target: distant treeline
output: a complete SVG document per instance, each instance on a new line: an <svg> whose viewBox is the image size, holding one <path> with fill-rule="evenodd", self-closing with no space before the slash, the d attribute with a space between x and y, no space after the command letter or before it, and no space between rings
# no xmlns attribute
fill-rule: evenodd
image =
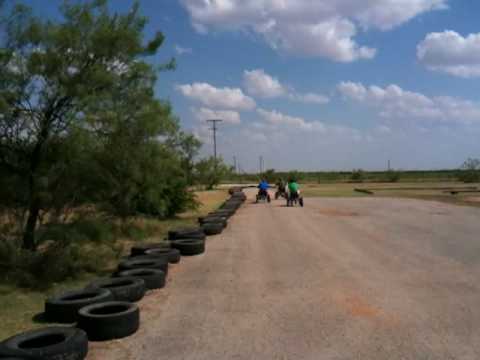
<svg viewBox="0 0 480 360"><path fill-rule="evenodd" d="M462 171L457 169L449 170L409 170L404 171L400 170L380 171L366 171L359 169L350 171L325 171L309 172L297 171L287 172L268 170L262 174L237 174L231 175L227 181L244 183L249 182L256 182L262 177L266 177L269 182L275 182L279 179L287 180L291 177L295 177L297 181L312 183L360 182L446 182L461 181L462 175Z"/></svg>

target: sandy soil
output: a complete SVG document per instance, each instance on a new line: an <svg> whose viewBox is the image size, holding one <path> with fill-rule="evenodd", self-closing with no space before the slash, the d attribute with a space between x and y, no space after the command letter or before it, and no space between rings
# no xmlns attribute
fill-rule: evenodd
<svg viewBox="0 0 480 360"><path fill-rule="evenodd" d="M283 201L273 201L270 205L246 203L231 220L228 229L218 236L209 238L205 255L183 259L179 265L171 267L167 288L151 293L140 302L142 322L141 329L132 337L112 342L92 343L88 360L159 359L328 359L480 359L480 209L406 199L362 198L348 199L306 198L306 208L286 208Z"/></svg>

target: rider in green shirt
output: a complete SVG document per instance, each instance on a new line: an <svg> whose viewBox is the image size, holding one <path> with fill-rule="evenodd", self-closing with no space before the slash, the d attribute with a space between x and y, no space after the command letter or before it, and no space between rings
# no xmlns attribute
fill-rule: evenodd
<svg viewBox="0 0 480 360"><path fill-rule="evenodd" d="M288 188L290 193L293 194L297 193L298 195L299 187L298 183L295 180L291 180L288 184Z"/></svg>

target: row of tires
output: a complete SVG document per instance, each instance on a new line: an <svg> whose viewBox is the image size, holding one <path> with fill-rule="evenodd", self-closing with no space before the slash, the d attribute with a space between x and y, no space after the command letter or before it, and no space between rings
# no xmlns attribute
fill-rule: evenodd
<svg viewBox="0 0 480 360"><path fill-rule="evenodd" d="M169 265L179 263L182 256L192 256L204 253L207 236L220 234L227 225L228 221L247 198L240 188L230 190L231 197L217 210L198 219L199 227L178 229L169 231L167 240L162 242L136 245L131 248L130 255L122 258L112 277L94 280L83 289L65 292L45 300L44 316L47 321L72 325L51 327L30 331L16 335L0 343L0 359L72 360L84 359L88 352L88 341L102 341L126 337L136 332L140 325L140 310L136 303L143 298L148 290L160 289L165 286Z"/></svg>

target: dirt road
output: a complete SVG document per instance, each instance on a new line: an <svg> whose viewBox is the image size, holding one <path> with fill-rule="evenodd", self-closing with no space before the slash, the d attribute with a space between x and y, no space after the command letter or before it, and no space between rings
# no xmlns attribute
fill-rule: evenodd
<svg viewBox="0 0 480 360"><path fill-rule="evenodd" d="M151 294L141 302L142 326L138 333L128 339L92 345L89 359L139 359L146 360L169 359L312 359L405 359L480 359L480 209L453 206L439 203L384 198L328 199L307 199L305 208L286 208L280 200L269 205L247 203L230 222L229 228L220 236L209 238L206 255L186 259L176 268L172 268L168 287Z"/></svg>

